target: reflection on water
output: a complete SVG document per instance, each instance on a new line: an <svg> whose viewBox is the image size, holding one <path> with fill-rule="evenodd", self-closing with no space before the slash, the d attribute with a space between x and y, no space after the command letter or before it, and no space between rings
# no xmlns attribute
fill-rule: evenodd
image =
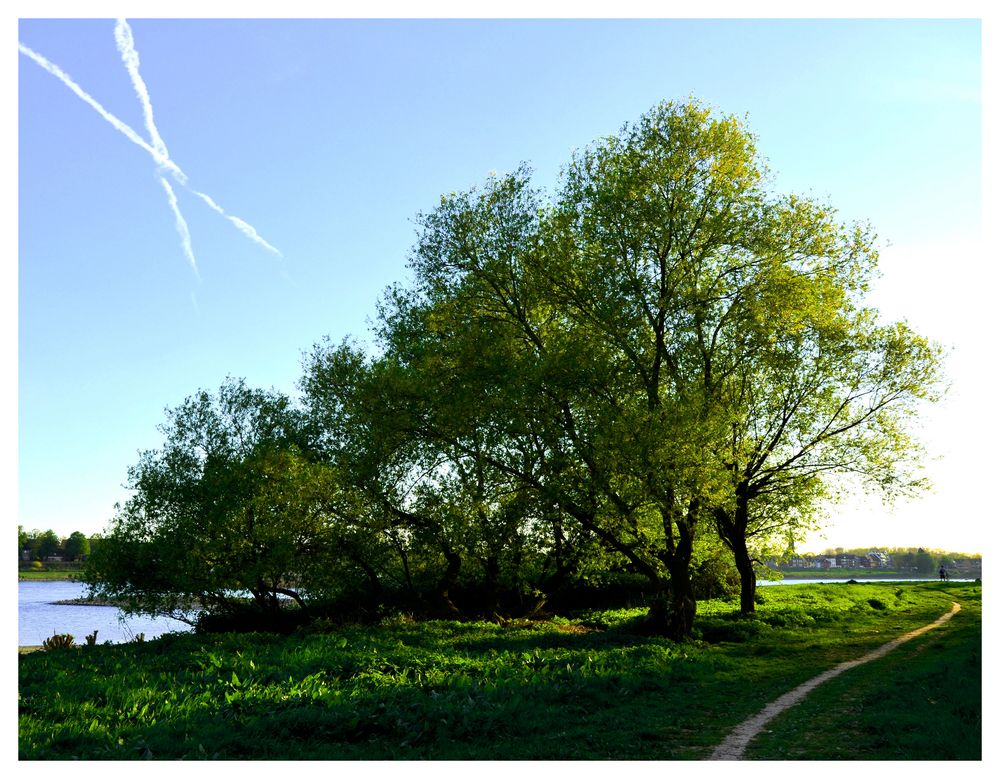
<svg viewBox="0 0 1000 779"><path fill-rule="evenodd" d="M72 634L79 645L85 643L85 637L96 629L98 642L123 643L142 633L148 640L169 632L189 631L191 626L170 618L129 617L123 620L123 613L115 607L97 606L57 605L52 602L84 597L86 588L83 583L68 581L19 581L18 613L19 617L18 646L37 646L55 633Z"/></svg>

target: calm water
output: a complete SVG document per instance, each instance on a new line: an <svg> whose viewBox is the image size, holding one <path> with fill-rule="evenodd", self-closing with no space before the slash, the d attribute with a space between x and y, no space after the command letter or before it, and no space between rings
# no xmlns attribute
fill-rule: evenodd
<svg viewBox="0 0 1000 779"><path fill-rule="evenodd" d="M775 585L818 584L847 583L847 579L820 578L816 579L786 579L774 581L766 580L758 580L757 585ZM873 577L869 578L860 577L853 579L859 583L900 582L938 582L939 578L891 578ZM967 578L952 578L947 581L954 582L971 582L975 579Z"/></svg>
<svg viewBox="0 0 1000 779"><path fill-rule="evenodd" d="M19 581L18 586L19 646L36 646L55 633L70 633L79 645L85 643L85 637L96 629L98 642L123 643L131 640L141 632L148 640L169 632L190 630L189 625L169 618L129 617L123 621L121 611L117 608L102 606L55 605L53 601L66 600L85 596L85 585L79 582L59 581L47 582Z"/></svg>

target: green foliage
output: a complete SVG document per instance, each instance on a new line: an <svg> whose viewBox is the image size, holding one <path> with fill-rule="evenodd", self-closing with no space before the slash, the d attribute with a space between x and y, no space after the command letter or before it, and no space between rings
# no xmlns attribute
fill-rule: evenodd
<svg viewBox="0 0 1000 779"><path fill-rule="evenodd" d="M755 608L753 555L776 538L793 538L815 522L817 505L832 494L828 475L848 471L893 494L918 485L911 473L915 448L905 424L923 400L935 398L939 350L901 324L882 324L863 299L878 258L873 234L864 226L838 224L833 209L819 202L769 193L754 138L740 121L693 102L659 104L631 124L577 153L564 170L559 190L549 199L533 188L526 168L487 181L480 189L444 196L436 209L419 217L420 233L410 261L415 283L390 290L379 313L379 356L367 359L347 345L316 347L303 385L312 408L347 460L364 464L352 470L369 503L384 512L371 529L405 533L407 551L424 566L445 559L437 589L444 599L469 574L494 593L499 586L545 591L548 583L531 572L554 571L555 580L581 575L597 541L607 562L646 577L652 587L668 593L662 628L679 637L690 629L696 601L691 578L696 544L707 528L720 532L742 577L744 611ZM722 580L704 560L697 575L702 588Z"/></svg>
<svg viewBox="0 0 1000 779"><path fill-rule="evenodd" d="M517 624L397 620L373 627L355 626L285 637L268 634L210 635L175 634L140 644L102 645L82 653L41 652L19 657L19 754L21 758L153 759L669 759L705 757L731 728L798 683L939 616L957 598L971 610L979 591L970 585L804 585L777 589L755 618L739 617L732 602L704 601L696 625L702 627L729 625L736 640L676 643L631 632L641 609ZM865 686L875 695L889 683L877 677ZM878 596L888 609L875 612L866 601Z"/></svg>
<svg viewBox="0 0 1000 779"><path fill-rule="evenodd" d="M71 634L55 634L43 641L42 648L45 651L64 649L73 647L75 643L74 638Z"/></svg>
<svg viewBox="0 0 1000 779"><path fill-rule="evenodd" d="M356 611L374 620L390 609L468 617L531 616L594 586L609 590L640 576L653 604L645 628L679 639L691 632L698 598L731 593L739 575L743 612L755 609L756 561L778 540L787 545L816 522L819 503L835 495L830 475L849 473L890 495L918 488L915 445L907 425L922 403L936 398L941 350L900 323L884 323L864 299L877 265L876 238L868 226L841 224L828 204L769 191L765 166L746 124L694 101L658 104L614 135L600 139L572 156L553 195L536 190L526 167L441 198L436 208L418 216L418 237L410 258L413 284L390 288L380 306L371 355L349 343L320 343L305 360L302 409L282 395L228 380L214 397L203 390L169 412L163 448L145 453L128 474L132 497L117 511L110 534L94 549L86 577L95 594L119 599L132 611L182 613L197 601L215 626L237 618L247 595L265 619L244 626L294 629L317 614L304 612L317 601L357 603ZM303 611L298 622L283 615L280 596L291 597ZM705 539L717 533L734 561L728 566Z"/></svg>
<svg viewBox="0 0 1000 779"><path fill-rule="evenodd" d="M307 596L324 591L329 562L337 556L336 541L328 529L328 517L337 511L338 493L329 469L315 458L314 439L305 417L280 393L250 389L241 381L228 380L215 396L202 391L167 413L168 421L161 429L166 439L161 450L145 452L128 474L132 497L118 510L110 529L88 562L85 575L93 595L118 600L127 611L183 615L197 602L210 613L236 608L247 592L260 611L280 612L280 595L304 602Z"/></svg>
<svg viewBox="0 0 1000 779"><path fill-rule="evenodd" d="M64 541L64 549L66 554L70 560L78 560L87 556L90 554L90 540L81 532L75 531Z"/></svg>
<svg viewBox="0 0 1000 779"><path fill-rule="evenodd" d="M843 675L817 688L801 703L768 725L768 730L752 742L747 757L758 760L905 760L909 761L982 760L982 641L981 604L977 589L971 588L958 597L963 608L946 626L905 644L885 657Z"/></svg>

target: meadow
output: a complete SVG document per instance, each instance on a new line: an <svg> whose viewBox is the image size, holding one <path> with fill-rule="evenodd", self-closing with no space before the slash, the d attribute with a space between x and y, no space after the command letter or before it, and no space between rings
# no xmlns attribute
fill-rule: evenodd
<svg viewBox="0 0 1000 779"><path fill-rule="evenodd" d="M538 622L416 622L400 614L373 625L315 624L294 634L175 634L142 643L87 646L19 654L19 754L22 759L333 759L534 760L567 759L669 760L706 758L733 727L799 683L939 617L956 601L963 607L955 618L876 661L841 675L781 716L749 748L751 759L981 759L981 588L978 583L879 583L809 584L762 589L757 615L741 618L735 601L717 600L700 602L693 639L679 644L638 632L643 609L581 612Z"/></svg>

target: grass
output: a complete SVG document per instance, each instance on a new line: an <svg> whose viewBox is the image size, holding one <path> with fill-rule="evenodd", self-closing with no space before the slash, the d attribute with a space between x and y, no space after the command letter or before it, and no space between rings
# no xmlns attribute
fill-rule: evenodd
<svg viewBox="0 0 1000 779"><path fill-rule="evenodd" d="M935 629L879 659L823 684L802 703L775 719L747 751L748 759L881 760L982 760L982 647L981 600L963 593L961 610L948 624L948 629Z"/></svg>
<svg viewBox="0 0 1000 779"><path fill-rule="evenodd" d="M57 581L76 580L80 578L81 572L78 570L18 570L18 579L26 581Z"/></svg>
<svg viewBox="0 0 1000 779"><path fill-rule="evenodd" d="M710 601L700 604L694 640L680 644L631 632L640 611L591 612L547 622L515 624L389 621L379 626L314 631L287 637L260 634L203 636L178 634L141 644L103 645L19 655L19 754L22 759L488 759L492 760L599 759L671 760L705 758L730 729L784 692L842 660L854 658L896 636L932 621L958 600L964 609L951 623L926 635L927 642L944 642L965 659L968 673L949 680L979 712L969 689L981 656L968 654L979 629L978 585L930 583L899 585L889 583L804 585L766 590L756 618L740 618L732 602ZM831 703L822 735L803 737L804 723L791 722L785 738L768 734L757 757L785 757L795 738L811 757L839 737L837 728L857 718L854 710ZM871 707L872 721L857 726L876 756L900 759L901 753L866 730L879 721L878 703ZM940 673L934 652L927 651L919 668L899 667L905 673ZM863 683L873 696L895 682L882 671ZM924 719L924 730L940 728L941 717L968 716L942 709L940 717ZM967 727L971 746L981 742L981 718ZM837 678L846 682L865 672L858 668Z"/></svg>

